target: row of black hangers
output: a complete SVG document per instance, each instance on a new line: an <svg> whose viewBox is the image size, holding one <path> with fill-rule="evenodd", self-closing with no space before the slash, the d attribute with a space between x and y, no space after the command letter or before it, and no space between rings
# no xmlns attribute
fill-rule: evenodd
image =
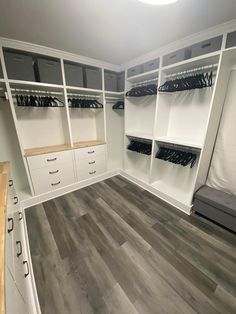
<svg viewBox="0 0 236 314"><path fill-rule="evenodd" d="M156 158L166 161L176 164L178 164L185 167L190 164L190 167L193 168L197 158L197 154L187 150L186 151L178 149L174 149L162 146L161 145L156 155Z"/></svg>
<svg viewBox="0 0 236 314"><path fill-rule="evenodd" d="M56 97L48 96L44 96L26 95L15 95L17 103L17 106L37 107L60 107L64 106L64 104L61 100Z"/></svg>
<svg viewBox="0 0 236 314"><path fill-rule="evenodd" d="M95 99L91 99L73 98L69 98L68 100L70 108L92 108L94 109L103 108L103 106L100 102Z"/></svg>
<svg viewBox="0 0 236 314"><path fill-rule="evenodd" d="M151 155L152 151L152 143L148 143L141 141L135 140L131 140L127 147L128 150L143 154L147 155Z"/></svg>
<svg viewBox="0 0 236 314"><path fill-rule="evenodd" d="M160 92L166 92L170 93L187 90L200 89L204 88L211 87L213 83L213 72L211 71L212 72L202 73L196 74L184 77L182 77L171 80L166 81L163 85L158 88L159 93Z"/></svg>
<svg viewBox="0 0 236 314"><path fill-rule="evenodd" d="M119 109L124 110L124 101L118 101L113 105L112 109L116 110Z"/></svg>
<svg viewBox="0 0 236 314"><path fill-rule="evenodd" d="M151 84L147 85L143 85L134 87L129 91L126 94L127 97L141 97L151 95L156 95L157 93L157 85L155 84Z"/></svg>

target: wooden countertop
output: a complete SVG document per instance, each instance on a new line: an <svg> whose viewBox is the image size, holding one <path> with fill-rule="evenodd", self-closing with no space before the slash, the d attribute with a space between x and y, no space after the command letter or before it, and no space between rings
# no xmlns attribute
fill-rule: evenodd
<svg viewBox="0 0 236 314"><path fill-rule="evenodd" d="M5 312L5 244L6 224L6 219L7 197L8 188L9 174L9 162L1 162L0 165L0 314L4 314Z"/></svg>
<svg viewBox="0 0 236 314"><path fill-rule="evenodd" d="M75 149L80 148L82 148L94 146L106 144L106 142L98 140L95 140L91 141L83 141L75 143L74 142L74 147Z"/></svg>

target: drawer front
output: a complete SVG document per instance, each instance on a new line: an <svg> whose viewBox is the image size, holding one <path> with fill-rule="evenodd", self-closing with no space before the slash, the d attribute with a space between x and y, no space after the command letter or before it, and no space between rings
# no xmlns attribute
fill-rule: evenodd
<svg viewBox="0 0 236 314"><path fill-rule="evenodd" d="M13 250L14 248L13 241L14 223L14 219L13 214L9 214L7 218L6 238L6 265L8 269L13 277L15 276L14 265L14 254Z"/></svg>
<svg viewBox="0 0 236 314"><path fill-rule="evenodd" d="M78 181L81 181L89 179L97 176L105 172L106 171L106 167L105 164L99 164L99 165L92 167L89 169L83 170L77 169Z"/></svg>
<svg viewBox="0 0 236 314"><path fill-rule="evenodd" d="M76 160L76 163L77 171L83 171L87 170L89 171L95 167L102 165L105 167L106 162L104 154L99 154L99 155L87 158L79 159Z"/></svg>
<svg viewBox="0 0 236 314"><path fill-rule="evenodd" d="M72 155L72 151L70 150L68 151L58 152L54 153L44 154L35 156L27 157L28 167L29 165L30 170L37 169L45 167L47 167L65 163L71 163L73 162Z"/></svg>
<svg viewBox="0 0 236 314"><path fill-rule="evenodd" d="M75 151L76 161L81 159L95 157L102 154L105 156L106 150L106 145L98 145L96 146L83 148L77 149Z"/></svg>
<svg viewBox="0 0 236 314"><path fill-rule="evenodd" d="M36 194L40 194L55 190L62 187L72 184L75 182L74 171L72 162L68 163L57 166L57 165L40 169L32 170L31 172L31 176L34 188L34 190Z"/></svg>

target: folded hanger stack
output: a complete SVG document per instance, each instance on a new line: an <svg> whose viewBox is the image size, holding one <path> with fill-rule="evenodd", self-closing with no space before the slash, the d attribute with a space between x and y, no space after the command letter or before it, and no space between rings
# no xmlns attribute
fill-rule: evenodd
<svg viewBox="0 0 236 314"><path fill-rule="evenodd" d="M157 93L157 85L155 84L151 84L147 85L143 85L134 87L129 91L126 94L127 97L141 97L151 95L156 95Z"/></svg>
<svg viewBox="0 0 236 314"><path fill-rule="evenodd" d="M204 88L211 87L213 82L212 81L213 73L211 70L211 72L196 74L190 76L182 77L171 80L166 81L163 85L158 88L159 93L160 92L168 92L170 93L180 91L196 89L200 89Z"/></svg>
<svg viewBox="0 0 236 314"><path fill-rule="evenodd" d="M193 168L197 158L197 154L186 150L186 151L178 149L174 149L162 146L161 146L158 151L156 155L156 158L166 161L176 164L178 164L185 167L190 164L190 167Z"/></svg>
<svg viewBox="0 0 236 314"><path fill-rule="evenodd" d="M91 99L73 98L69 98L68 101L71 108L95 108L95 109L99 108L103 108L103 105L95 99Z"/></svg>
<svg viewBox="0 0 236 314"><path fill-rule="evenodd" d="M65 104L56 97L48 96L44 96L26 95L16 95L17 106L21 106L40 107L61 107Z"/></svg>
<svg viewBox="0 0 236 314"><path fill-rule="evenodd" d="M124 110L124 101L118 101L113 105L112 109L116 109L114 110L119 109Z"/></svg>
<svg viewBox="0 0 236 314"><path fill-rule="evenodd" d="M151 155L152 149L152 144L136 140L131 140L128 146L127 147L128 150L136 152L147 155Z"/></svg>

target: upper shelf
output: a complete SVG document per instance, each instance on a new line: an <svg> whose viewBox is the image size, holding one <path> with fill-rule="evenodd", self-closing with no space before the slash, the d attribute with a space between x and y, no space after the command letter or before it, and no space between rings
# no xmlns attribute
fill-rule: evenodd
<svg viewBox="0 0 236 314"><path fill-rule="evenodd" d="M30 89L28 90L36 89L40 91L46 91L44 90L53 91L62 91L63 87L62 85L51 84L38 82L25 81L17 80L9 80L10 86L11 88L22 89Z"/></svg>
<svg viewBox="0 0 236 314"><path fill-rule="evenodd" d="M108 97L118 97L122 98L124 96L125 92L124 91L122 92L117 92L109 91L105 91L105 96Z"/></svg>
<svg viewBox="0 0 236 314"><path fill-rule="evenodd" d="M75 94L79 94L86 95L86 94L93 95L101 95L103 92L103 90L93 89L88 88L80 87L67 86L66 89L67 87L67 93Z"/></svg>
<svg viewBox="0 0 236 314"><path fill-rule="evenodd" d="M127 78L128 81L132 83L136 83L148 80L157 79L158 79L159 70L155 70L151 71L143 73L130 77Z"/></svg>
<svg viewBox="0 0 236 314"><path fill-rule="evenodd" d="M195 148L200 149L201 149L203 145L204 144L199 141L187 138L185 138L171 137L167 136L156 137L156 141L161 142L173 144L183 146Z"/></svg>
<svg viewBox="0 0 236 314"><path fill-rule="evenodd" d="M137 132L133 131L135 132L131 131L132 132L128 131L124 134L129 137L139 138L143 139L152 140L153 138L152 134L148 133Z"/></svg>

